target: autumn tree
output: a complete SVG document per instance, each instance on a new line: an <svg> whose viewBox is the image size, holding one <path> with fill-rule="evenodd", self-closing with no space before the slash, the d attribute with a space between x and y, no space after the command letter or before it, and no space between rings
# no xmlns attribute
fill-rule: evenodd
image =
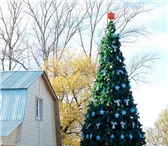
<svg viewBox="0 0 168 146"><path fill-rule="evenodd" d="M162 111L162 112L159 116L154 125L154 127L147 128L146 131L146 136L147 146L167 146L168 144L168 108L166 108L166 109Z"/></svg>
<svg viewBox="0 0 168 146"><path fill-rule="evenodd" d="M83 114L86 112L86 108L85 104L81 109L81 103L87 104L90 99L91 91L91 85L94 83L91 80L91 78L93 79L94 75L93 73L90 78L88 75L83 77L88 78L89 78L90 80L86 87L85 84L80 84L81 80L79 74L73 73L75 75L70 78L69 77L74 69L71 68L71 65L69 65L69 61L73 61L71 63L77 67L79 66L75 63L77 58L75 59L71 59L72 55L69 56L67 60L67 57L63 51L61 58L57 56L52 58L45 62L47 66L46 70L49 76L53 86L60 100L60 110L62 130L61 129L62 134L63 144L68 145L72 145L77 146L78 144L79 146L81 125L84 118ZM94 34L99 30L95 29L102 23L99 23L101 19L103 19L103 17L106 13L108 9L104 12L104 15L100 16L101 13L104 7L103 6L103 1L99 4L96 0L91 6L91 2L87 1L86 3L88 7L87 11L86 16L90 15L90 19L91 18L89 22L93 22L92 23L86 25L87 27L86 31L83 31L78 25L78 30L80 37L81 43L80 41L80 46L82 46L82 49L84 53L84 56L88 59L90 63L94 64L95 57L94 59L93 55L94 50L95 52L95 48L99 48L99 44L95 45L94 38L100 37ZM84 33L90 30L90 26L92 26L91 30L92 34L93 35L87 35ZM128 26L130 19L136 17L136 15L135 14L134 17L130 17L128 22L126 23ZM98 8L98 11L97 11L92 14L94 8ZM79 69L81 68L75 68L76 72L80 73ZM74 87L76 88L75 90L69 85L73 85L76 84ZM93 40L91 41L84 41L87 39L85 38ZM64 72L60 72L61 69L62 71L62 67L64 68ZM94 18L95 14L97 14L97 18ZM94 55L95 56L97 56L98 51ZM87 19L86 18L83 22L85 23ZM122 32L124 32L124 28L123 26ZM76 41L72 44L75 45ZM94 73L95 71L95 64L94 67ZM135 72L134 70L135 74L137 70L137 67ZM82 95L81 94L81 93L86 93ZM95 24L91 24L94 22L95 22ZM87 70L87 66L85 66L85 67ZM100 20L98 18L99 16L100 18ZM88 48L90 49L88 52ZM82 51L77 50L80 52ZM68 52L71 54L70 51ZM89 43L89 45L86 44ZM137 15L139 14L138 12ZM64 51L66 50L61 50ZM87 79L85 80L88 81ZM81 90L76 90L79 89Z"/></svg>
<svg viewBox="0 0 168 146"><path fill-rule="evenodd" d="M59 99L60 103L60 113L61 125L62 141L64 145L78 146L80 141L80 137L82 121L83 121L87 103L90 97L90 92L92 87L92 83L91 80L93 80L95 75L95 66L90 60L87 56L75 56L74 54L68 53L68 55L63 59L54 61L54 66L52 66L49 62L48 71L49 69L48 74L50 78L51 83ZM53 62L53 60L50 61Z"/></svg>

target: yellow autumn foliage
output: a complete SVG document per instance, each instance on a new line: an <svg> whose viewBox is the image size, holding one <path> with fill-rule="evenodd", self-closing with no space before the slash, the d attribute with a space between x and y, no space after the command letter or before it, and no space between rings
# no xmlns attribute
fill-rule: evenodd
<svg viewBox="0 0 168 146"><path fill-rule="evenodd" d="M57 95L59 99L60 103L60 117L61 123L62 141L63 145L68 146L79 146L80 144L80 136L81 126L84 119L84 115L86 111L87 107L86 105L90 99L91 92L93 81L95 77L95 66L88 57L84 55L80 57L76 57L75 55L68 53L68 55L60 60L49 60L46 64L46 71L48 75L53 88Z"/></svg>
<svg viewBox="0 0 168 146"><path fill-rule="evenodd" d="M164 109L158 117L153 127L148 127L146 130L146 138L147 146L167 146L168 144L168 108L167 108L165 109Z"/></svg>

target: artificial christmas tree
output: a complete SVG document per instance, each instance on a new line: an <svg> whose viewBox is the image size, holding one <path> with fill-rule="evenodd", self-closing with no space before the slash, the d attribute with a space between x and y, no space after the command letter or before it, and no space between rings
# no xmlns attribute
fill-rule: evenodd
<svg viewBox="0 0 168 146"><path fill-rule="evenodd" d="M145 145L145 138L144 133L142 130L142 126L139 121L139 118L137 108L133 98L131 89L130 84L124 62L124 58L120 49L121 45L119 39L121 38L114 32L116 31L115 26L113 22L114 16L112 12L108 14L109 21L105 36L102 41L100 53L99 67L98 68L96 78L92 92L92 101L89 103L87 112L85 122L82 128L82 135L81 146L141 146Z"/></svg>

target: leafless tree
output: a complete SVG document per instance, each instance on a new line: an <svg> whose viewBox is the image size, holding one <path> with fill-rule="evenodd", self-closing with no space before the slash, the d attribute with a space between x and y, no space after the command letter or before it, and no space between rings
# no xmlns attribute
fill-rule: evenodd
<svg viewBox="0 0 168 146"><path fill-rule="evenodd" d="M79 27L81 27L82 22L85 18L85 14L80 11L76 12L78 4L78 1L57 1L53 0L47 1L49 0L38 1L34 6L28 1L30 0L26 0L25 2L28 9L27 9L26 13L32 18L33 22L32 38L36 40L32 47L31 45L33 55L36 62L39 67L40 67L51 57L55 59L61 59L62 56L65 49L70 41L72 41L73 36L77 33Z"/></svg>
<svg viewBox="0 0 168 146"><path fill-rule="evenodd" d="M160 54L156 52L154 53L149 52L145 53L138 53L129 60L127 67L128 75L130 80L135 82L138 86L138 83L147 83L149 76L150 74L151 76L151 71L153 70L154 66L154 62L158 60L160 58Z"/></svg>
<svg viewBox="0 0 168 146"><path fill-rule="evenodd" d="M149 33L145 28L143 25L143 23L134 25L132 24L131 26L131 22L135 20L137 16L141 15L151 10L149 7L146 7L146 3L142 2L137 3L133 3L128 1L118 5L115 7L117 16L115 20L115 21L117 28L119 35L120 33L121 38L123 38L122 43L135 43L135 41L138 35L140 35L146 37L147 37L148 33ZM133 38L131 39L129 38L133 36Z"/></svg>
<svg viewBox="0 0 168 146"><path fill-rule="evenodd" d="M107 1L101 0L98 1L94 0L85 0L84 7L86 8L87 22L84 22L88 25L87 31L81 31L79 30L80 45L82 48L83 52L95 62L98 62L98 59L99 55L98 55L100 48L101 40L105 32L106 27L108 22L106 19L107 19L107 13L110 11L114 11L116 16L114 20L116 27L117 33L120 35L122 47L126 47L129 43L136 43L136 42L138 35L145 37L149 34L149 33L142 24L136 25L133 26L131 23L135 18L141 14L148 12L151 9L148 7L146 7L146 3L139 2L139 3L124 2L116 3L112 0ZM153 61L155 61L159 58L159 54L157 53L150 52L150 53L139 54L134 56L130 61L128 64L128 72L130 79L136 82L137 83L146 81L145 77L147 73L150 73L152 66Z"/></svg>
<svg viewBox="0 0 168 146"><path fill-rule="evenodd" d="M7 10L4 10L4 7L3 9L1 4L0 9L0 41L1 39L0 50L1 55L0 57L1 65L1 69L4 70L12 70L22 68L27 69L27 68L24 63L25 62L25 58L23 57L23 53L25 50L25 48L23 46L24 39L26 27L26 25L21 26L22 24L22 19L23 17L22 12L23 4L23 0L8 0L7 3Z"/></svg>
<svg viewBox="0 0 168 146"><path fill-rule="evenodd" d="M146 36L146 31L142 28L144 27L136 25L135 27L129 25L138 15L148 11L150 9L145 7L145 3L132 3L128 2L114 3L114 0L105 1L101 0L85 0L82 2L74 0L72 1L38 0L33 3L28 0L13 0L7 0L8 7L9 17L4 17L4 12L2 8L0 8L0 19L2 27L0 29L0 38L3 42L3 46L1 43L1 64L3 71L6 65L9 70L13 70L17 66L27 69L27 65L25 63L25 55L23 60L23 55L25 51L29 53L31 49L31 54L35 61L38 67L42 67L50 58L55 59L61 59L65 51L65 48L71 48L67 44L72 44L77 45L78 42L82 48L81 52L82 51L96 63L98 59L98 54L103 34L106 28L107 18L107 13L112 10L116 13L116 17L115 21L118 32L120 34L122 43L123 44L134 41L135 40L131 38L138 38L130 36L142 35ZM148 54L132 61L129 68L130 73L130 79L140 81L140 72L135 74L135 70L137 71L143 68L151 69L146 65L156 59L155 54ZM24 41L25 28L21 26L21 21L23 17L23 6L26 6L27 9L24 8L26 17L29 21L29 28L27 34L31 34L27 38L26 44L26 48L21 45ZM29 60L29 64L32 63L29 56L26 56ZM139 67L134 68L136 63ZM143 66L139 64L143 62ZM144 59L144 57L149 59Z"/></svg>
<svg viewBox="0 0 168 146"><path fill-rule="evenodd" d="M100 22L104 16L105 15L106 15L113 2L113 1L109 3L108 4L106 7L104 7L106 2L102 1L103 0L99 1L85 0L84 3L85 4L84 6L86 10L86 14L88 19L86 20L88 24L87 23L89 34L88 45L85 44L87 43L83 36L85 36L83 31L83 34L82 32L79 28L80 44L84 52L88 57L92 58L92 54L95 54L93 47L97 47L98 46L94 46L94 41L96 37L98 38L96 39L101 38L94 35L96 34L97 28Z"/></svg>
<svg viewBox="0 0 168 146"><path fill-rule="evenodd" d="M111 11L115 12L116 16L115 20L114 21L116 25L117 31L120 35L122 43L135 43L135 39L133 38L137 38L137 35L141 35L145 36L147 35L147 31L145 31L144 27L140 25L132 26L131 23L138 15L146 12L149 11L149 8L145 8L146 4L144 3L138 3L124 2L116 3L112 0L106 1L102 0L96 1L98 0L85 0L84 6L86 10L86 14L88 19L86 19L88 26L88 27L87 31L83 32L79 30L80 41L80 45L82 48L84 53L91 58L94 58L97 62L98 56L98 54L102 37L104 34L107 24L107 14L110 10ZM89 33L89 38L88 36Z"/></svg>

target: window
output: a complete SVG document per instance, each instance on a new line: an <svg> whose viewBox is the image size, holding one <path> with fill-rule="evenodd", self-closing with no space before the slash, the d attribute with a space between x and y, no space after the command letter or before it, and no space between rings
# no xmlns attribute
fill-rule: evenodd
<svg viewBox="0 0 168 146"><path fill-rule="evenodd" d="M36 108L36 112L35 110L36 117L36 121L37 120L41 121L42 120L43 108L43 100L39 98L36 98L36 104L35 102L36 106L35 104Z"/></svg>

